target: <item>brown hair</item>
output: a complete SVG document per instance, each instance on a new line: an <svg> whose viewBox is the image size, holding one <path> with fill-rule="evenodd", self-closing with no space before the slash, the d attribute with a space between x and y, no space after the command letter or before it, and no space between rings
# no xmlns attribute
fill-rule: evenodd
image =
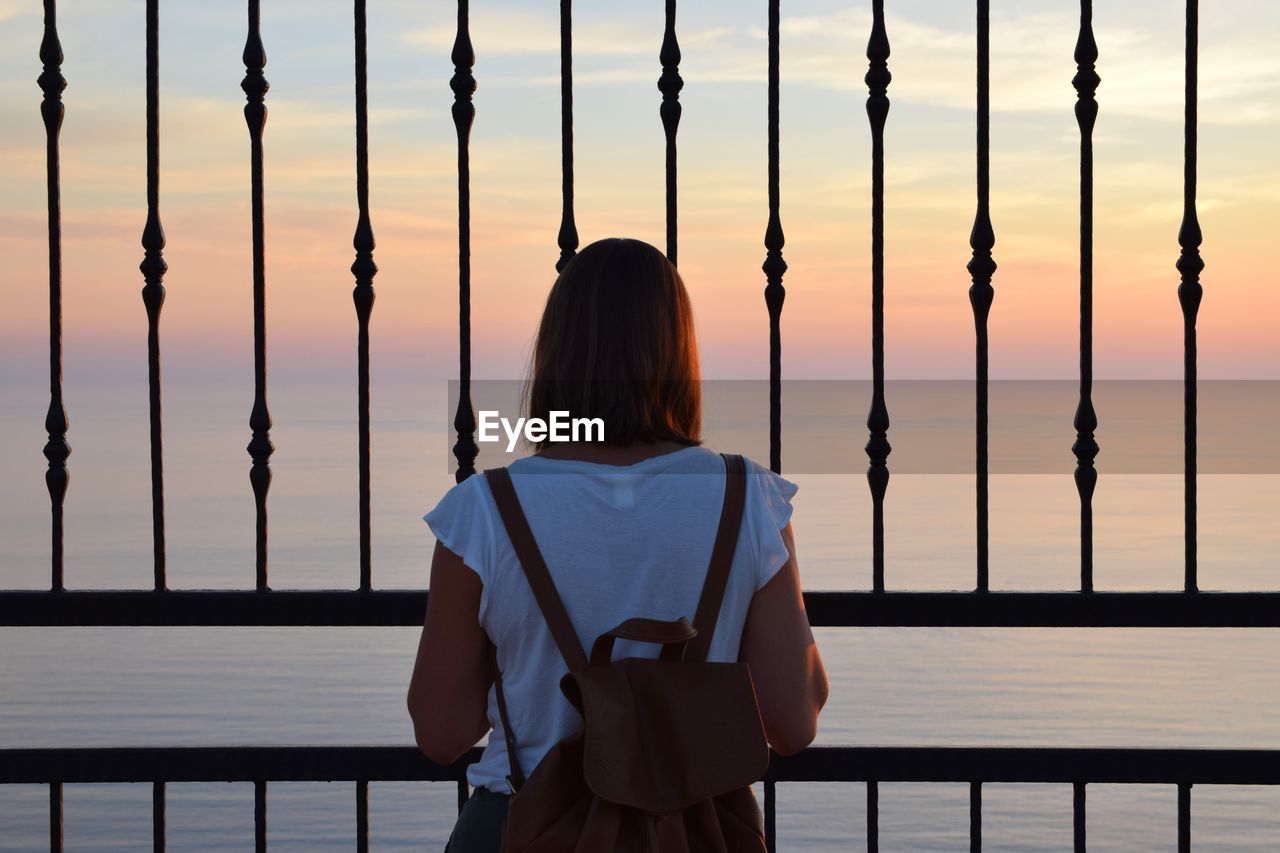
<svg viewBox="0 0 1280 853"><path fill-rule="evenodd" d="M699 445L701 429L700 375L691 303L679 273L658 249L639 240L611 237L588 245L565 266L549 293L536 338L531 377L525 391L527 417L548 420L551 411L567 411L572 418L601 418L607 444L624 444L668 440L687 445ZM540 450L550 442L536 443Z"/></svg>

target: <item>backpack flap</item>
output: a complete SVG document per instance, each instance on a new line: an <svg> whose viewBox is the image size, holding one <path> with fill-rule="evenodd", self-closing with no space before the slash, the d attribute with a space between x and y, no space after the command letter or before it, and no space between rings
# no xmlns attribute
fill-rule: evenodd
<svg viewBox="0 0 1280 853"><path fill-rule="evenodd" d="M752 784L764 776L770 758L748 665L744 663L718 663L627 658L616 662L593 666L565 675L560 688L584 717L583 775L588 786L597 797L652 814L674 812Z"/></svg>

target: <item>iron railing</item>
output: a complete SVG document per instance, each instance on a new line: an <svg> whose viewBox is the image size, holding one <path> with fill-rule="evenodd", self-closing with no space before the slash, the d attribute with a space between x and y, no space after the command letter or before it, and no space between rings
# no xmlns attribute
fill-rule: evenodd
<svg viewBox="0 0 1280 853"><path fill-rule="evenodd" d="M1087 840L1086 800L1087 784L1116 783L1174 785L1178 792L1178 850L1190 850L1192 785L1280 785L1280 771L1270 750L1190 749L869 746L812 748L793 757L774 757L763 783L767 834L772 845L776 836L776 785L791 782L862 782L866 789L866 843L869 851L878 850L879 783L908 782L969 784L971 850L981 850L983 783L1057 783L1073 785L1073 830L1075 850L1084 851ZM412 747L382 746L0 749L0 783L49 784L51 848L61 850L62 785L72 783L153 783L153 848L165 849L165 784L215 781L252 782L255 787L255 850L266 850L269 781L354 781L358 850L368 850L368 786L370 782L405 781L450 782L456 784L459 808L468 795L464 774L466 765L480 756L477 749L448 768L433 764Z"/></svg>
<svg viewBox="0 0 1280 853"><path fill-rule="evenodd" d="M899 592L885 588L884 500L889 481L889 411L884 392L884 129L889 110L890 48L882 0L872 0L873 21L867 49L867 108L872 140L871 256L872 398L868 417L867 476L872 502L872 587L870 592L805 592L806 606L814 626L1193 626L1280 627L1280 592L1199 592L1196 557L1196 314L1202 294L1196 198L1197 0L1186 0L1186 56L1184 217L1178 236L1179 300L1184 318L1185 582L1181 592L1095 592L1092 584L1092 498L1097 481L1097 417L1092 400L1092 131L1098 110L1091 0L1081 0L1074 85L1080 138L1080 389L1073 448L1080 505L1080 586L1077 592L992 592L988 585L988 317L993 301L995 231L989 213L989 1L977 0L977 194L968 270L976 339L976 555L973 592ZM50 372L46 482L51 501L51 582L49 591L0 591L0 626L129 625L419 625L427 593L374 589L371 556L369 320L374 300L374 239L369 210L365 0L354 0L357 221L353 242L356 314L360 561L357 590L271 591L268 582L268 492L271 480L271 419L267 403L264 199L265 52L259 26L260 0L247 0L248 32L243 56L246 123L250 133L255 393L250 418L250 480L256 509L255 588L251 591L172 591L167 589L159 325L164 297L164 236L159 213L158 0L146 1L147 218L142 237L143 300L147 313L154 569L154 590L71 591L63 581L63 506L68 484L68 424L62 389L59 140L65 86L54 0L44 0L44 35L39 51L48 165ZM776 843L776 784L835 780L867 784L867 849L878 850L878 784L886 781L969 783L971 848L981 849L983 782L1053 782L1073 785L1075 850L1086 849L1086 784L1109 782L1177 785L1179 850L1190 850L1192 784L1280 784L1280 752L1273 750L950 747L820 747L773 761L764 783L764 810L771 849ZM47 783L50 794L50 848L62 849L62 785L83 782L152 782L154 849L165 849L165 784L211 780L255 782L255 849L267 847L267 784L277 780L347 780L355 782L358 849L367 849L369 781L420 780L454 782L460 803L468 794L462 770L476 752L451 767L435 766L410 747L335 746L331 747L0 749L0 783ZM459 403L454 420L458 481L474 473L477 449L470 393L470 244L469 133L476 114L468 0L458 0L452 111L458 142ZM779 164L780 0L768 0L768 210L763 268L770 343L770 465L781 472L781 316L785 293ZM677 130L682 110L675 0L667 0L660 50L660 114L665 136L667 255L677 261ZM561 0L562 217L557 239L559 270L575 253L571 0Z"/></svg>

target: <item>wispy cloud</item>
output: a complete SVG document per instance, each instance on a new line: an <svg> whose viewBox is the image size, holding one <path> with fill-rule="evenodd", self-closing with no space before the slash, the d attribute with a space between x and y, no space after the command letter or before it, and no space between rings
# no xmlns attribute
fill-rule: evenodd
<svg viewBox="0 0 1280 853"><path fill-rule="evenodd" d="M1065 10L1004 15L990 22L992 110L1011 112L1058 110L1075 99L1070 80L1075 71L1073 53L1079 18ZM1183 53L1151 28L1094 25L1100 56L1097 66L1103 81L1097 95L1104 111L1152 119L1181 120ZM889 14L887 23L893 54L889 64L894 77L889 94L905 101L961 109L974 108L975 35ZM1203 122L1242 123L1276 121L1280 116L1280 55L1269 49L1250 49L1255 36L1240 29L1230 43L1215 42L1201 45L1199 88ZM787 18L781 23L785 76L836 89L863 89L864 55L872 17L863 9ZM799 57L787 58L787 43L804 45ZM763 41L766 32L753 27L751 36Z"/></svg>
<svg viewBox="0 0 1280 853"><path fill-rule="evenodd" d="M473 13L471 32L473 44L487 56L517 56L537 54L557 54L560 50L560 34L558 20L553 16L515 7L490 7ZM645 32L624 21L575 25L573 33L574 55L609 56L657 55L662 32ZM402 36L405 43L434 52L449 53L455 40L456 28L451 24L441 24L409 31ZM733 31L729 26L679 34L681 46L704 47L714 44Z"/></svg>
<svg viewBox="0 0 1280 853"><path fill-rule="evenodd" d="M1079 22L1075 12L1061 10L1006 13L991 22L991 87L993 111L1013 113L1060 111L1073 103L1074 48ZM1094 26L1101 56L1097 66L1103 81L1097 94L1104 113L1158 120L1181 120L1183 53L1160 32L1130 24L1099 24ZM930 22L890 14L888 18L893 79L889 94L893 100L970 111L974 104L975 33L946 28ZM1205 38L1201 46L1199 95L1204 123L1249 124L1280 121L1280 56L1251 31L1239 29L1227 40ZM782 18L782 75L785 82L839 90L865 91L865 50L872 19L865 9L849 9ZM678 33L684 53L682 72L690 83L759 83L765 79L764 29L757 26L729 26ZM574 28L574 56L613 57L619 60L617 67L592 67L576 71L574 83L588 85L647 80L655 74L652 62L640 67L625 60L630 57L654 58L661 36L622 21L593 23ZM473 22L472 35L477 52L489 57L524 57L559 52L559 29L555 18L516 8L493 7ZM453 45L455 27L443 24L405 33L405 42L435 52L447 53ZM518 70L491 78L515 86L556 86L559 76L540 69L528 74Z"/></svg>

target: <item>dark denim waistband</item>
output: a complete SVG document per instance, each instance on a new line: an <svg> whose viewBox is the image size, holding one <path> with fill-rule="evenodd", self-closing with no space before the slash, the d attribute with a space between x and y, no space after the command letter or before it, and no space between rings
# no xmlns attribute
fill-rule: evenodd
<svg viewBox="0 0 1280 853"><path fill-rule="evenodd" d="M510 794L495 792L483 787L477 787L472 792L463 807L446 848L446 853L500 853L503 827L505 822Z"/></svg>

